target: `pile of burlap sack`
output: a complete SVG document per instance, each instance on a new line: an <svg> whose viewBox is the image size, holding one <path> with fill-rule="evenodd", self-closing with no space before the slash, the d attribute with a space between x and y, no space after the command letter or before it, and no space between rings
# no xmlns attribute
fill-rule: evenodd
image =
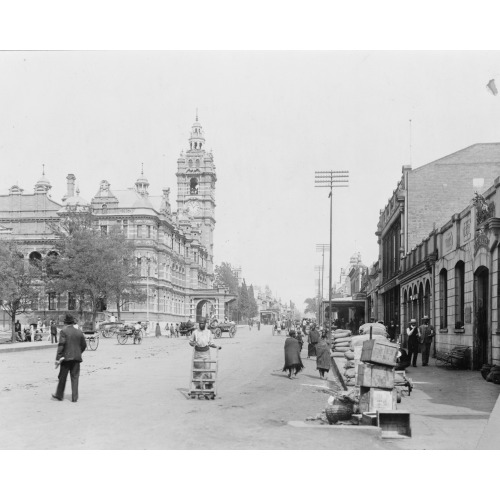
<svg viewBox="0 0 500 500"><path fill-rule="evenodd" d="M356 368L354 348L358 346L362 346L364 341L370 339L370 334L368 333L360 335L352 336L350 330L337 330L332 334L333 342L332 347L333 353L333 357L342 357L346 358L346 362L344 366L343 378L346 386L355 386ZM372 338L379 336L386 338L387 334L383 329L372 330Z"/></svg>

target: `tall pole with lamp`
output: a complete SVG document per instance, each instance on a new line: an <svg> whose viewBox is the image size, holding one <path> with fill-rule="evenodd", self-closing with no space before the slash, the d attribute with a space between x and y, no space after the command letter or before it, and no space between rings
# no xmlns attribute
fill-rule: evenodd
<svg viewBox="0 0 500 500"><path fill-rule="evenodd" d="M328 171L315 171L315 187L326 188L330 189L329 197L330 199L330 240L329 244L330 248L329 269L329 313L328 318L329 326L329 330L331 330L332 311L332 219L333 207L332 203L333 199L333 188L342 187L349 187L348 183L349 179L349 171L335 171L332 170Z"/></svg>

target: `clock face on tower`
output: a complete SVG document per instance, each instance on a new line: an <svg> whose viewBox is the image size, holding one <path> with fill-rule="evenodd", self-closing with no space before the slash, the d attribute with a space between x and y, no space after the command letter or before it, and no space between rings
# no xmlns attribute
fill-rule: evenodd
<svg viewBox="0 0 500 500"><path fill-rule="evenodd" d="M200 214L201 212L201 206L198 202L194 201L190 201L186 203L186 208L189 214L195 216Z"/></svg>

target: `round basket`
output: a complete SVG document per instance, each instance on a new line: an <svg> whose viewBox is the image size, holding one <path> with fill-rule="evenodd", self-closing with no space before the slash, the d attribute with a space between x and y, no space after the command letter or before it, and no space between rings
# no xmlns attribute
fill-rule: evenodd
<svg viewBox="0 0 500 500"><path fill-rule="evenodd" d="M353 404L339 401L335 401L333 405L328 406L325 411L327 419L330 424L334 424L341 420L349 420L353 413Z"/></svg>

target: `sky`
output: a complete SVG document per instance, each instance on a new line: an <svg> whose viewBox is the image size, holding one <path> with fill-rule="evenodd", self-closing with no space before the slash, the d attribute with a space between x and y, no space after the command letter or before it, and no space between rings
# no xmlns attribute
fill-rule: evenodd
<svg viewBox="0 0 500 500"><path fill-rule="evenodd" d="M66 192L66 174L74 173L83 198L90 200L97 192L101 179L109 180L112 190L132 187L144 163L144 172L150 183L150 194L160 195L162 187L170 187L175 201L177 157L186 147L197 109L204 130L207 150L212 150L217 171L216 200L215 263L228 262L241 269L247 284L269 287L280 299L302 306L304 299L317 293L315 266L322 262L315 244L329 242L329 191L313 187L316 170L349 170L350 188L333 191L333 281L357 250L366 266L378 259L376 232L378 217L400 180L402 166L411 163L413 169L478 142L500 141L500 96L494 97L485 88L491 77L500 85L500 52L456 51L172 51L76 51L0 52L0 193L5 193L14 183L31 193L45 163L45 174L52 184L51 197L58 202ZM410 118L412 123L410 160Z"/></svg>

